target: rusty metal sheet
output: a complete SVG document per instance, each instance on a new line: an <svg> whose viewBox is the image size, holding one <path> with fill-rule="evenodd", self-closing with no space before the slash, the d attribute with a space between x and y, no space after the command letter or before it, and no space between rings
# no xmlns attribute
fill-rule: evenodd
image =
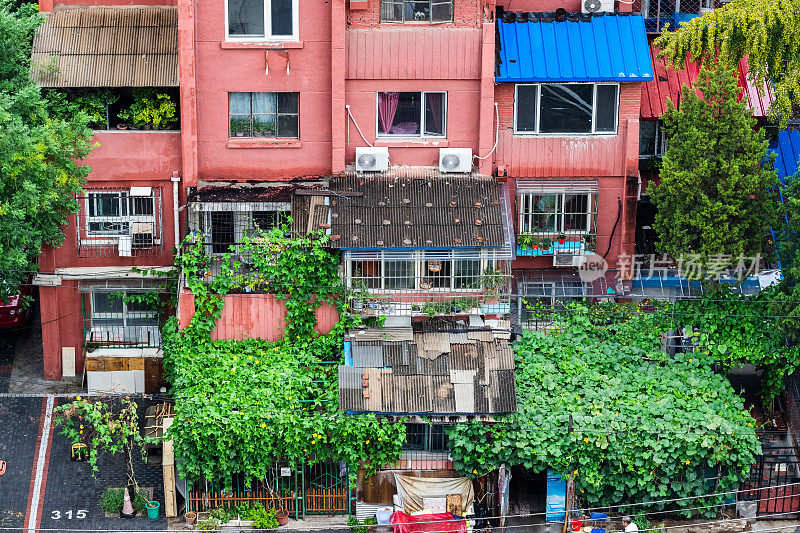
<svg viewBox="0 0 800 533"><path fill-rule="evenodd" d="M46 20L38 29L33 43L31 68L33 81L44 87L178 87L178 63L177 8L173 6L60 6L46 16Z"/></svg>

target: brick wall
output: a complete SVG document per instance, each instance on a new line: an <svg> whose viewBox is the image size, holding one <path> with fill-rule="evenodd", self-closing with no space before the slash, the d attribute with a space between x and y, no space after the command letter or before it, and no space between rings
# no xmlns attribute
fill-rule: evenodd
<svg viewBox="0 0 800 533"><path fill-rule="evenodd" d="M481 27L483 9L481 0L454 0L454 19L452 23L444 24L435 24L429 26L433 27ZM347 23L349 28L373 27L380 25L380 0L368 0L368 8L359 10L348 10L347 15ZM383 27L391 27L393 26L402 27L407 24L391 23L384 23ZM425 26L425 23L408 24L408 25L419 26Z"/></svg>

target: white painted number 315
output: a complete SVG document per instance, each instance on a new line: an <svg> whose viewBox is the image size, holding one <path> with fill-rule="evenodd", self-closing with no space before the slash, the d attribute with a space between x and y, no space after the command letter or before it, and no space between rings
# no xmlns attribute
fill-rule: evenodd
<svg viewBox="0 0 800 533"><path fill-rule="evenodd" d="M87 515L87 510L79 509L74 515L74 519L84 519ZM58 520L62 519L62 512L58 510L52 510L51 513L51 520ZM73 510L68 510L63 513L63 516L69 520L73 519Z"/></svg>

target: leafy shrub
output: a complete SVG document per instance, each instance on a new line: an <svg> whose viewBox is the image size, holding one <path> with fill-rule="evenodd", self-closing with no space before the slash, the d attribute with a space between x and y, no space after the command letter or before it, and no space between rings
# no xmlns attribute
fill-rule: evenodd
<svg viewBox="0 0 800 533"><path fill-rule="evenodd" d="M102 493L100 500L100 506L105 512L112 513L118 513L122 511L124 500L124 489L120 488L108 488ZM142 494L136 493L132 499L132 505L137 512L142 513L146 511L146 507L148 500Z"/></svg>
<svg viewBox="0 0 800 533"><path fill-rule="evenodd" d="M267 510L262 507L255 507L250 510L247 519L252 520L252 527L256 529L273 529L277 528L279 524L277 519L275 510L271 509Z"/></svg>
<svg viewBox="0 0 800 533"><path fill-rule="evenodd" d="M160 93L150 88L133 89L134 101L129 108L120 112L119 117L136 127L150 126L156 129L171 129L177 122L177 106L168 93Z"/></svg>
<svg viewBox="0 0 800 533"><path fill-rule="evenodd" d="M351 533L368 533L369 529L368 526L377 524L377 519L374 517L365 518L363 522L361 522L354 516L350 516L347 521L347 525L351 527Z"/></svg>

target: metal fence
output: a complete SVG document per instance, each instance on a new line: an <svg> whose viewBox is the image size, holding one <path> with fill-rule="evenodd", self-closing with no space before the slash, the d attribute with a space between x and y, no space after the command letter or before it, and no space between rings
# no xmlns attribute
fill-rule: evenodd
<svg viewBox="0 0 800 533"><path fill-rule="evenodd" d="M308 514L350 514L352 497L349 487L348 469L343 462L325 462L293 468L287 462L278 462L271 468L268 477L262 480L252 479L247 483L243 475L235 476L227 488L221 482L202 481L196 482L187 487L187 511L206 511L219 507L233 508L244 503L259 503L266 508L283 509L296 519L304 518Z"/></svg>
<svg viewBox="0 0 800 533"><path fill-rule="evenodd" d="M80 208L76 216L76 231L79 257L152 257L161 255L163 244L162 197L160 187L131 187L126 189L118 188L101 188L87 189L83 196L77 197Z"/></svg>
<svg viewBox="0 0 800 533"><path fill-rule="evenodd" d="M101 348L134 348L159 347L161 343L159 312L146 303L138 300L136 296L146 294L155 289L123 287L87 287L81 289L84 335L85 346L90 349Z"/></svg>
<svg viewBox="0 0 800 533"><path fill-rule="evenodd" d="M645 28L648 33L661 33L667 25L673 29L682 23L724 4L724 0L634 0L632 6L633 12L640 12L645 20Z"/></svg>

